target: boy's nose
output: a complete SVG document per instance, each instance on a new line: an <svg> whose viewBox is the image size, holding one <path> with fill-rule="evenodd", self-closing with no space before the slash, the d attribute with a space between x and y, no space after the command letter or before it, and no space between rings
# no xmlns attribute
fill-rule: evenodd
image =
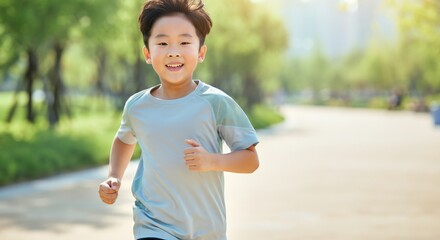
<svg viewBox="0 0 440 240"><path fill-rule="evenodd" d="M178 53L168 53L168 57L179 57L182 56Z"/></svg>

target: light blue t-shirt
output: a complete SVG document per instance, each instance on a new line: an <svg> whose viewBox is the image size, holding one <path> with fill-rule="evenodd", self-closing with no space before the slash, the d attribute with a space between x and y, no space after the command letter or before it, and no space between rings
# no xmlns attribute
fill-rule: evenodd
<svg viewBox="0 0 440 240"><path fill-rule="evenodd" d="M146 237L154 237L168 240L183 239L212 240L226 240L226 215L224 197L224 179L223 172L194 172L187 169L184 160L184 149L191 146L185 143L185 139L194 139L210 153L222 153L222 144L224 140L232 151L242 150L258 143L256 133L244 112L234 100L223 92L201 81L196 81L198 85L194 91L182 98L171 100L164 100L156 98L149 93L154 87L135 94L129 98L125 105L121 124L117 134L118 138L123 142L129 144L138 143L142 152L141 159L132 186L132 191L136 200L134 206L134 235L136 239Z"/></svg>

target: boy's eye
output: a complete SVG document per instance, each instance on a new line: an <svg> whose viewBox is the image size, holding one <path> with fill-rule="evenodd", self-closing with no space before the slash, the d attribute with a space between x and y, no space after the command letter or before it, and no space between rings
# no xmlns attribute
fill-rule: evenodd
<svg viewBox="0 0 440 240"><path fill-rule="evenodd" d="M188 42L183 42L180 44L184 45L188 45L192 43Z"/></svg>
<svg viewBox="0 0 440 240"><path fill-rule="evenodd" d="M160 43L157 44L161 46L166 46L168 44L164 42L160 42Z"/></svg>

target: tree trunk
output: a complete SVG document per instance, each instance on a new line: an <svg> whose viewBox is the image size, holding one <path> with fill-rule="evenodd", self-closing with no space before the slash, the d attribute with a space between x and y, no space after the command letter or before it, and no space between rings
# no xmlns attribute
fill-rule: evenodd
<svg viewBox="0 0 440 240"><path fill-rule="evenodd" d="M35 78L37 73L38 67L38 63L36 51L35 49L29 48L27 51L28 63L27 68L24 75L23 82L27 93L28 99L26 110L26 117L27 121L32 123L35 121L35 117L33 107L32 95L33 91L33 86ZM16 112L18 105L18 94L21 89L19 82L14 95L14 100L12 105L7 115L6 122L11 122Z"/></svg>
<svg viewBox="0 0 440 240"><path fill-rule="evenodd" d="M246 106L248 110L252 109L253 106L263 101L263 93L260 84L252 74L248 74L245 76L244 83L243 91L246 101Z"/></svg>
<svg viewBox="0 0 440 240"><path fill-rule="evenodd" d="M33 106L32 96L33 90L34 78L36 74L37 66L37 58L35 50L31 49L28 49L28 71L26 72L26 76L25 78L27 83L26 86L26 91L28 96L27 111L27 119L28 121L33 123L35 121L34 117Z"/></svg>
<svg viewBox="0 0 440 240"><path fill-rule="evenodd" d="M134 77L136 92L138 92L144 89L145 87L145 82L144 69L146 66L144 65L144 61L139 57L138 57L135 64L134 73Z"/></svg>
<svg viewBox="0 0 440 240"><path fill-rule="evenodd" d="M61 64L62 56L64 52L64 47L61 43L56 43L54 47L55 55L55 59L54 66L52 72L50 76L50 85L49 89L51 92L52 97L49 98L48 107L48 118L49 122L52 127L58 123L63 112L70 116L70 112L66 104L63 100L63 95L65 91L63 81L61 75Z"/></svg>
<svg viewBox="0 0 440 240"><path fill-rule="evenodd" d="M96 90L98 96L102 96L105 92L104 79L105 74L107 65L107 53L105 49L101 49L99 54L99 57L97 69L97 75L95 84Z"/></svg>
<svg viewBox="0 0 440 240"><path fill-rule="evenodd" d="M16 89L14 93L14 98L13 103L10 108L7 115L6 122L9 123L11 122L16 112L16 111L18 104L18 95L20 91L21 87L20 83L21 82L17 83Z"/></svg>

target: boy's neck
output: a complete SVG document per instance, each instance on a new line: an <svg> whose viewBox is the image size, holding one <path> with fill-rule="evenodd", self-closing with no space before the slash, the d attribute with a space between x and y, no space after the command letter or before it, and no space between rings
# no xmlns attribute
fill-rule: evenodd
<svg viewBox="0 0 440 240"><path fill-rule="evenodd" d="M157 88L150 93L155 97L166 100L176 99L184 97L189 94L196 89L197 85L196 81L191 80L182 84L175 85L173 84L163 83Z"/></svg>

